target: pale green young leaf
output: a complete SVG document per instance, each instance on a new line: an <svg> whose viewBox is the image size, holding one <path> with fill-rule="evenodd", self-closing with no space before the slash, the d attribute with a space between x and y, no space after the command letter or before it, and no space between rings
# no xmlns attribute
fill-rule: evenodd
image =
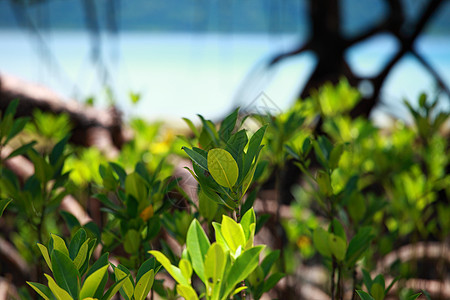
<svg viewBox="0 0 450 300"><path fill-rule="evenodd" d="M246 287L248 286L242 286L240 287L235 289L232 294L233 295L237 294L242 291L248 288Z"/></svg>
<svg viewBox="0 0 450 300"><path fill-rule="evenodd" d="M68 257L70 257L68 249L64 240L60 237L54 234L51 234L51 237L53 241L53 248L54 250L58 250L60 251Z"/></svg>
<svg viewBox="0 0 450 300"><path fill-rule="evenodd" d="M58 300L69 300L73 299L68 292L63 289L57 285L57 284L52 277L47 274L44 274L48 281L48 285L50 289L56 298Z"/></svg>
<svg viewBox="0 0 450 300"><path fill-rule="evenodd" d="M230 217L223 215L222 224L221 228L222 234L232 253L235 253L239 246L244 247L246 243L245 235L242 226L234 221Z"/></svg>
<svg viewBox="0 0 450 300"><path fill-rule="evenodd" d="M154 279L154 270L152 269L143 275L142 275L136 285L134 292L134 300L145 300L151 289L153 285Z"/></svg>
<svg viewBox="0 0 450 300"><path fill-rule="evenodd" d="M204 259L207 252L210 246L210 243L208 239L199 222L195 218L191 223L187 233L186 242L187 249L192 262L192 266L194 270L201 280L205 283L204 266ZM184 284L181 281L180 284Z"/></svg>
<svg viewBox="0 0 450 300"><path fill-rule="evenodd" d="M114 269L114 273L116 277L116 281L120 281L122 279L127 278L124 283L122 287L122 290L128 298L130 300L134 293L134 286L132 280L128 274L117 267L115 268Z"/></svg>
<svg viewBox="0 0 450 300"><path fill-rule="evenodd" d="M244 231L245 236L246 240L248 240L252 233L250 229L250 225L256 223L256 216L253 208L250 208L242 217L240 223Z"/></svg>
<svg viewBox="0 0 450 300"><path fill-rule="evenodd" d="M83 299L89 297L96 297L99 293L99 289L100 291L101 289L100 294L102 294L104 288L101 283L103 282L105 276L108 276L107 269L108 269L108 265L106 265L92 273L89 277L86 278L81 289L80 294L80 299Z"/></svg>
<svg viewBox="0 0 450 300"><path fill-rule="evenodd" d="M9 204L12 200L11 200L4 199L0 200L0 217L2 217L2 215L5 209Z"/></svg>
<svg viewBox="0 0 450 300"><path fill-rule="evenodd" d="M243 248L243 250L247 250L253 247L254 243L254 236L256 229L256 225L255 223L251 223L248 229L249 233L250 231L250 236L248 237L246 242Z"/></svg>
<svg viewBox="0 0 450 300"><path fill-rule="evenodd" d="M89 248L88 244L89 244L90 239L87 239L81 246L79 249L78 253L73 261L75 266L78 269L76 270L80 270L84 263L87 257Z"/></svg>
<svg viewBox="0 0 450 300"><path fill-rule="evenodd" d="M164 254L159 251L153 250L152 250L148 252L153 255L161 264L172 277L179 283L183 285L189 285L189 283L182 274L180 269L178 267L174 266L170 263L170 261Z"/></svg>
<svg viewBox="0 0 450 300"><path fill-rule="evenodd" d="M210 286L214 291L216 285L220 285L223 280L225 270L226 260L226 255L221 245L217 243L213 243L209 249L206 255L205 260L205 271L207 290Z"/></svg>
<svg viewBox="0 0 450 300"><path fill-rule="evenodd" d="M27 280L27 284L31 286L44 300L49 300L54 299L54 297L49 287L46 286L42 284L33 282L28 282Z"/></svg>
<svg viewBox="0 0 450 300"><path fill-rule="evenodd" d="M37 245L41 253L49 268L49 269L53 271L52 269L52 265L48 251L48 249L43 245L39 243L37 243Z"/></svg>
<svg viewBox="0 0 450 300"><path fill-rule="evenodd" d="M140 282L139 281L141 277L142 276L150 271L150 270L155 269L155 258L154 257L147 259L139 268L136 277L136 282ZM158 272L156 271L158 270L154 270L154 273Z"/></svg>
<svg viewBox="0 0 450 300"><path fill-rule="evenodd" d="M195 291L191 286L187 285L178 284L176 288L177 289L177 293L182 296L185 300L197 300L199 299Z"/></svg>
<svg viewBox="0 0 450 300"><path fill-rule="evenodd" d="M191 278L193 270L190 262L186 259L184 259L182 258L179 263L179 267L183 276L184 276L189 283L191 282Z"/></svg>
<svg viewBox="0 0 450 300"><path fill-rule="evenodd" d="M225 250L226 251L230 251L230 249L227 243L226 242L224 237L222 233L222 225L218 223L214 222L212 224L214 228L215 232L215 238L216 242L220 244Z"/></svg>
<svg viewBox="0 0 450 300"><path fill-rule="evenodd" d="M238 166L235 160L229 152L223 149L217 148L216 149L212 149L208 152L207 161L208 169L211 175L216 182L222 186L227 187L231 189L234 185L238 179L239 171Z"/></svg>

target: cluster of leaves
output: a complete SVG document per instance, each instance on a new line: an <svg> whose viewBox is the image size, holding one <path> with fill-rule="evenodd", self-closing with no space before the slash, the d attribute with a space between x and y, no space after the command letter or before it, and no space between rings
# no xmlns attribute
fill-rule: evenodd
<svg viewBox="0 0 450 300"><path fill-rule="evenodd" d="M193 161L193 171L188 169L199 184L201 193L218 204L222 205L233 211L236 211L238 217L248 209L248 205L241 213L240 208L243 198L253 181L257 180L261 173L261 165L258 164L260 151L263 147L261 143L267 126L263 126L253 134L250 140L249 140L245 129L235 130L236 124L238 120L238 110L235 110L233 113L226 117L220 126L218 131L212 122L200 116L203 125L201 133L196 129L191 121L186 120L189 125L196 135L199 144L202 148L194 147L190 148L186 147L183 148L186 153ZM247 146L247 152L243 151Z"/></svg>
<svg viewBox="0 0 450 300"><path fill-rule="evenodd" d="M186 248L177 267L171 264L169 259L162 253L156 250L150 251L178 283L176 288L178 293L187 300L192 300L204 297L208 299L227 299L245 289L245 285L235 288L239 283L243 281L258 267L259 254L265 246L254 246L253 241L255 232L256 218L254 211L250 209L245 214L239 224L225 214L221 224L213 222L216 242L211 244L207 236L198 221L194 219L191 224L187 233ZM192 286L192 278L193 270L204 284L204 291L200 297ZM268 290L273 287L282 276L278 273L264 286ZM270 268L270 265L265 268Z"/></svg>
<svg viewBox="0 0 450 300"><path fill-rule="evenodd" d="M119 292L124 299L145 299L152 290L168 300L181 296L186 299L244 299L249 292L255 300L272 289L285 274L292 276L298 264L311 258L320 258L330 277L330 287L323 287L335 299L344 299L344 290L349 286L363 300L384 300L395 283L401 299L416 299L419 294L403 289L403 279L414 275L406 262L395 263L385 275L379 274L372 279L378 258L414 240L444 240L450 233L449 204L442 200L450 195L448 143L443 129L450 116L446 112L435 113L436 103L421 95L417 107L407 104L414 121L412 127L396 121L390 129L381 129L365 118L351 119L348 114L359 99L359 94L344 81L336 86L328 85L313 93L311 97L278 115L242 117L236 109L218 125L200 116L201 127L186 119L193 136L177 138L161 124L149 124L141 120L130 121L136 136L121 151L113 162L96 149L79 149L69 144L67 118L35 113L33 123L27 118L13 119L18 103L14 101L0 117L0 216L10 234L8 238L31 265L41 255L47 266L36 264L37 279L48 284L28 283L43 299L109 299ZM253 204L261 188L276 188L276 214L272 220L283 224L289 243L275 252L263 245L254 246L254 237L271 216L255 214ZM63 198L70 194L77 198L82 206L96 200L100 208L98 221L83 224L70 213L58 209ZM192 167L185 167L197 183L187 192L173 175L174 167L170 162L192 160ZM34 173L24 180L4 166L17 155L28 159L34 167ZM285 172L290 165L302 176L294 191L294 203L286 198ZM175 289L168 288L154 274L164 268L176 282ZM179 256L164 238L165 234L171 235L183 250ZM291 219L282 220L279 213L281 205L290 203ZM44 130L51 120L59 123L60 132ZM30 140L30 135L43 135L44 147ZM384 275L397 278L386 287ZM255 130L248 130L250 121L259 125ZM30 299L23 290L22 297Z"/></svg>
<svg viewBox="0 0 450 300"><path fill-rule="evenodd" d="M44 274L48 281L48 287L40 283L28 282L29 285L41 296L46 300L56 299L61 300L93 299L110 300L119 290L125 299L144 300L149 293L154 281L155 271L155 265L154 260L150 259L142 264L137 273L134 281L129 270L125 267L121 265L116 266L108 263L108 257L109 253L105 253L90 267L89 262L97 242L87 237L87 232L83 229L79 229L74 235L68 247L63 239L56 235L52 235L47 248L39 243L37 244L41 253L53 275ZM111 265L114 270L115 283L108 288L106 286L108 279L108 268Z"/></svg>

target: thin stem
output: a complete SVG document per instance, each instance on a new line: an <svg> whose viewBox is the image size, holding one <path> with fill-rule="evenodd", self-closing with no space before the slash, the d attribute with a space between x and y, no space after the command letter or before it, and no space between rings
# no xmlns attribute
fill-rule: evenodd
<svg viewBox="0 0 450 300"><path fill-rule="evenodd" d="M334 257L332 259L332 264L331 281L331 300L335 300L335 292L334 294L335 288L335 277L336 265L336 261Z"/></svg>
<svg viewBox="0 0 450 300"><path fill-rule="evenodd" d="M351 300L355 300L357 299L356 296L356 280L357 280L356 278L357 274L356 269L353 269L352 279L353 283L352 292L352 296Z"/></svg>
<svg viewBox="0 0 450 300"><path fill-rule="evenodd" d="M339 264L337 267L337 273L338 279L337 284L336 295L336 299L342 300L343 299L342 292L342 272L341 267Z"/></svg>

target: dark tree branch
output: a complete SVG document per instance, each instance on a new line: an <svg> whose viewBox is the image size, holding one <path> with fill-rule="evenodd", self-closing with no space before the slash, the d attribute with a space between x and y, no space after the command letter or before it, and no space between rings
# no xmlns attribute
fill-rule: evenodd
<svg viewBox="0 0 450 300"><path fill-rule="evenodd" d="M399 31L394 31L393 33L399 40L401 44L401 48L395 56L390 61L382 71L375 78L369 79L373 84L374 88L374 92L371 98L359 102L351 112L350 115L354 118L361 115L368 116L374 107L376 106L380 99L379 95L385 80L395 65L409 52L413 53L414 51L413 46L415 41L438 8L440 4L442 4L443 0L432 0L427 6L421 16L418 20L412 34L410 36L406 36ZM400 10L399 6L395 6L393 9Z"/></svg>
<svg viewBox="0 0 450 300"><path fill-rule="evenodd" d="M433 77L434 79L442 90L450 97L450 91L449 87L445 84L443 79L442 78L437 72L422 55L421 55L414 49L412 49L411 52L412 54L423 66Z"/></svg>
<svg viewBox="0 0 450 300"><path fill-rule="evenodd" d="M311 50L311 43L310 41L306 42L306 43L294 50L276 55L270 59L269 64L268 62L268 67L270 67L284 59L289 57L297 55L305 51L310 50Z"/></svg>

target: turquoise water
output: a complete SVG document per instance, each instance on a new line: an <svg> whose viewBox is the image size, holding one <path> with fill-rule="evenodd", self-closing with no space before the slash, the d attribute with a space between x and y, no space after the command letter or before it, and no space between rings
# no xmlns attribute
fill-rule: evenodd
<svg viewBox="0 0 450 300"><path fill-rule="evenodd" d="M309 53L285 61L269 72L259 72L263 61L275 53L288 50L300 42L296 35L275 36L266 34L252 35L235 34L231 35L203 34L156 34L124 32L117 38L102 36L102 56L109 72L109 81L118 104L127 116L139 116L149 119L167 118L177 120L183 117L195 118L197 112L211 118L220 117L236 104L246 106L263 91L281 109L288 107L294 100L299 90L305 83L315 64L314 56ZM96 94L98 106L106 105L107 99L97 66L90 60L90 40L88 34L81 32L51 32L42 36L47 48L43 50L42 44L36 42L36 37L17 31L0 31L0 71L48 86L65 97L81 100ZM393 71L386 82L382 94L388 106L382 109L386 111L395 108L398 115L398 104L405 98L414 99L422 92L434 92L434 83L426 71L411 57L406 57ZM386 36L381 36L351 49L347 55L350 64L358 74L374 75L395 52L397 46L395 41ZM450 84L450 37L429 37L420 38L416 45L447 83ZM141 101L136 105L132 105L127 94L131 91L141 94ZM248 86L245 93L239 93L241 85ZM443 98L443 107L448 108L448 98Z"/></svg>

